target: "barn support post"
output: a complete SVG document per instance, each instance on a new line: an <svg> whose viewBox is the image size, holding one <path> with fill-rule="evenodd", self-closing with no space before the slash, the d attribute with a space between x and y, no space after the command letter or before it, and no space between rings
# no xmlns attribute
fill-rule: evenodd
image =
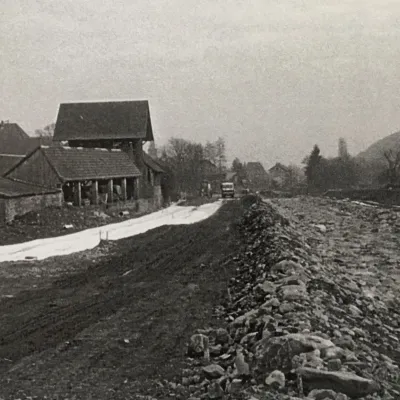
<svg viewBox="0 0 400 400"><path fill-rule="evenodd" d="M81 183L79 180L78 182L74 182L74 204L77 206L81 206L82 202L81 187Z"/></svg>
<svg viewBox="0 0 400 400"><path fill-rule="evenodd" d="M113 203L113 179L110 179L108 182L107 187L108 199L108 203Z"/></svg>
<svg viewBox="0 0 400 400"><path fill-rule="evenodd" d="M99 196L98 185L98 181L96 180L95 179L92 183L91 192L92 200L92 204L97 205L99 204Z"/></svg>
<svg viewBox="0 0 400 400"><path fill-rule="evenodd" d="M134 180L134 199L137 200L138 200L140 196L140 195L139 191L140 193L139 187L140 189L139 180L141 178L135 177Z"/></svg>
<svg viewBox="0 0 400 400"><path fill-rule="evenodd" d="M127 180L126 178L122 178L121 184L122 196L122 200L125 201L127 200Z"/></svg>

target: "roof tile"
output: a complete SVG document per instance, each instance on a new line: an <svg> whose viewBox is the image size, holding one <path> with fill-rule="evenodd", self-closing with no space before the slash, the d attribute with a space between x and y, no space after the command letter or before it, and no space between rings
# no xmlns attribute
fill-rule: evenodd
<svg viewBox="0 0 400 400"><path fill-rule="evenodd" d="M63 146L55 147L46 147L42 146L42 150L61 178L65 180L79 180L102 179L106 179L126 177L136 177L141 175L140 171L130 158L128 154L120 150L113 150L89 148L76 148Z"/></svg>
<svg viewBox="0 0 400 400"><path fill-rule="evenodd" d="M98 102L76 103L64 103L60 105L56 124L55 128L54 139L59 141L70 140L120 139L125 138L153 140L153 135L150 117L149 105L148 101L118 101L116 102Z"/></svg>
<svg viewBox="0 0 400 400"><path fill-rule="evenodd" d="M60 189L52 189L21 182L16 181L9 179L0 177L0 198L22 197L23 196L35 195L51 193L56 193L60 192Z"/></svg>

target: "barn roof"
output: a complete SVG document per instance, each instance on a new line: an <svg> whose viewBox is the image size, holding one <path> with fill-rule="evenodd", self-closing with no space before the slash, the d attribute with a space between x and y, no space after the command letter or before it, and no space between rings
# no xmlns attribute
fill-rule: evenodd
<svg viewBox="0 0 400 400"><path fill-rule="evenodd" d="M246 169L248 172L265 173L267 173L266 172L263 166L260 162L248 162L246 165Z"/></svg>
<svg viewBox="0 0 400 400"><path fill-rule="evenodd" d="M126 139L141 139L149 141L154 140L150 115L149 103L145 100L139 101L88 102L76 103L64 103L60 105L53 139L59 141L76 140Z"/></svg>
<svg viewBox="0 0 400 400"><path fill-rule="evenodd" d="M164 173L165 172L158 163L156 159L155 161L151 156L150 157L147 153L143 152L143 156L144 162L147 166L156 172L160 173Z"/></svg>
<svg viewBox="0 0 400 400"><path fill-rule="evenodd" d="M0 154L0 176L2 176L8 171L22 159L25 157L23 155L19 156L18 155Z"/></svg>
<svg viewBox="0 0 400 400"><path fill-rule="evenodd" d="M1 122L0 125L0 153L2 154L25 155L31 148L31 143L29 137L19 125L15 123Z"/></svg>
<svg viewBox="0 0 400 400"><path fill-rule="evenodd" d="M284 165L278 162L275 165L269 169L269 171L273 171L279 169L285 172L288 172L289 168Z"/></svg>
<svg viewBox="0 0 400 400"><path fill-rule="evenodd" d="M129 177L137 177L141 175L140 171L131 159L128 154L118 149L111 150L94 148L77 148L65 146L40 146L13 167L7 174L18 168L18 166L29 159L36 151L41 151L42 153L61 180L66 181L72 181L98 179L107 179Z"/></svg>
<svg viewBox="0 0 400 400"><path fill-rule="evenodd" d="M42 147L42 151L53 166L60 177L64 180L75 180L106 179L128 177L136 177L141 175L140 171L130 158L128 154L118 149L109 150L105 149L87 148L74 148L73 147Z"/></svg>
<svg viewBox="0 0 400 400"><path fill-rule="evenodd" d="M28 183L15 181L10 179L0 177L0 198L8 198L29 196L53 193L57 193L60 192L60 189L54 189L46 188Z"/></svg>
<svg viewBox="0 0 400 400"><path fill-rule="evenodd" d="M17 123L0 122L0 155L7 154L7 155L22 156L26 155L40 145L50 145L52 141L52 137L32 137L27 134Z"/></svg>

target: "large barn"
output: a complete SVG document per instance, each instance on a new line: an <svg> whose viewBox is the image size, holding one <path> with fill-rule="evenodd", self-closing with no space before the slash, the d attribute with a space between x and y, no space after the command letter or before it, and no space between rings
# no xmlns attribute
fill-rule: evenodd
<svg viewBox="0 0 400 400"><path fill-rule="evenodd" d="M141 174L139 185L140 197L155 198L155 202L161 202L161 190L159 186L159 174L163 173L162 168L148 156L144 155L143 147L144 143L154 140L149 104L146 100L134 101L87 102L73 103L64 103L60 105L55 128L54 142L68 142L69 147L116 149L120 149L128 154Z"/></svg>
<svg viewBox="0 0 400 400"><path fill-rule="evenodd" d="M105 203L113 203L116 199L125 201L139 198L138 178L142 175L127 153L117 149L75 148L67 146L52 147L40 146L28 155L7 172L5 176L15 181L26 182L45 187L62 189L64 196L64 200L79 206L85 201L91 204L98 205L100 201L100 194L106 195Z"/></svg>

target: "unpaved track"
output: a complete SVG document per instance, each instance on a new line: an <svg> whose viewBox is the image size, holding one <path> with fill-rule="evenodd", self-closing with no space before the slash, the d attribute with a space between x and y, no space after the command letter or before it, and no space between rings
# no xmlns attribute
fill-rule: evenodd
<svg viewBox="0 0 400 400"><path fill-rule="evenodd" d="M113 245L110 255L98 258L61 257L37 263L41 268L35 282L39 287L21 291L21 287L29 287L29 273L23 275L20 280L11 279L7 282L7 274L0 273L3 278L2 287L15 284L18 288L14 298L0 299L0 397L7 399L43 398L76 399L135 399L137 394L148 391L159 399L166 395L165 390L156 386L155 379L172 377L184 363L184 343L196 328L219 323L212 317L213 307L224 300L228 281L235 271L235 263L227 262L237 250L238 243L233 223L242 211L239 200L225 204L216 215L198 224L183 226L162 227L136 237L122 240ZM52 282L45 275L43 267L74 271ZM4 265L5 269L16 268L20 270L35 268L35 263L16 265Z"/></svg>

